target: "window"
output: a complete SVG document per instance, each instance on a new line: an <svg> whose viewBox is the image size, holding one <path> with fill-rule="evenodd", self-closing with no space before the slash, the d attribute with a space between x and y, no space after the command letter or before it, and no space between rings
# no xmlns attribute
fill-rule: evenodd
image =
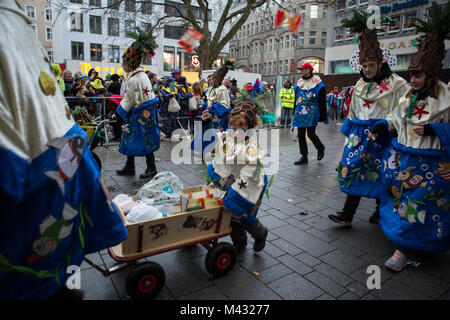
<svg viewBox="0 0 450 320"><path fill-rule="evenodd" d="M174 69L175 63L175 49L172 47L164 47L163 59L164 63L164 71L171 71Z"/></svg>
<svg viewBox="0 0 450 320"><path fill-rule="evenodd" d="M102 45L100 44L91 43L90 45L91 61L102 61Z"/></svg>
<svg viewBox="0 0 450 320"><path fill-rule="evenodd" d="M263 74L267 74L267 65L265 62L263 65Z"/></svg>
<svg viewBox="0 0 450 320"><path fill-rule="evenodd" d="M144 14L151 15L152 13L152 5L151 1L143 1L141 5L141 13Z"/></svg>
<svg viewBox="0 0 450 320"><path fill-rule="evenodd" d="M269 44L269 52L272 52L272 41L274 40L270 39Z"/></svg>
<svg viewBox="0 0 450 320"><path fill-rule="evenodd" d="M344 32L345 32L344 28L340 27L339 28L335 28L335 36L334 41L336 42L343 41L344 39Z"/></svg>
<svg viewBox="0 0 450 320"><path fill-rule="evenodd" d="M37 29L36 25L29 25L29 26L31 30L35 35L37 38L38 36Z"/></svg>
<svg viewBox="0 0 450 320"><path fill-rule="evenodd" d="M299 46L303 46L304 44L304 32L300 32L299 35L299 39L298 44Z"/></svg>
<svg viewBox="0 0 450 320"><path fill-rule="evenodd" d="M101 16L91 16L93 15L89 16L90 28L90 33L93 34L102 34L102 27Z"/></svg>
<svg viewBox="0 0 450 320"><path fill-rule="evenodd" d="M393 22L389 23L388 33L395 33L399 32L400 28L400 16L392 16L392 21Z"/></svg>
<svg viewBox="0 0 450 320"><path fill-rule="evenodd" d="M119 19L115 18L108 18L108 35L111 36L119 36Z"/></svg>
<svg viewBox="0 0 450 320"><path fill-rule="evenodd" d="M272 62L269 62L268 67L268 74L272 74Z"/></svg>
<svg viewBox="0 0 450 320"><path fill-rule="evenodd" d="M289 48L290 40L290 36L288 36L290 35L286 36L286 48Z"/></svg>
<svg viewBox="0 0 450 320"><path fill-rule="evenodd" d="M258 51L259 47L259 43L255 43L255 54L256 54L260 53Z"/></svg>
<svg viewBox="0 0 450 320"><path fill-rule="evenodd" d="M82 0L71 0L69 1L73 3L77 3L81 4L82 2Z"/></svg>
<svg viewBox="0 0 450 320"><path fill-rule="evenodd" d="M254 34L255 32L254 27L254 23L252 23L251 26L251 34Z"/></svg>
<svg viewBox="0 0 450 320"><path fill-rule="evenodd" d="M279 61L279 74L282 74L283 72L283 62L281 61Z"/></svg>
<svg viewBox="0 0 450 320"><path fill-rule="evenodd" d="M347 9L354 8L356 7L356 4L357 0L347 0Z"/></svg>
<svg viewBox="0 0 450 320"><path fill-rule="evenodd" d="M322 32L321 39L321 44L322 46L326 46L326 32Z"/></svg>
<svg viewBox="0 0 450 320"><path fill-rule="evenodd" d="M100 7L101 5L101 0L89 0L89 4L92 6L95 6Z"/></svg>
<svg viewBox="0 0 450 320"><path fill-rule="evenodd" d="M107 6L112 9L119 9L121 2L121 0L108 0Z"/></svg>
<svg viewBox="0 0 450 320"><path fill-rule="evenodd" d="M185 31L185 29L181 27L175 26L165 25L164 28L164 36L165 38L174 39L180 39L183 35Z"/></svg>
<svg viewBox="0 0 450 320"><path fill-rule="evenodd" d="M297 35L295 34L293 35L292 36L292 47L295 48L296 44Z"/></svg>
<svg viewBox="0 0 450 320"><path fill-rule="evenodd" d="M359 6L363 6L368 4L368 0L359 0Z"/></svg>
<svg viewBox="0 0 450 320"><path fill-rule="evenodd" d="M349 31L351 30L347 29L346 28L345 35L345 40L349 40L354 39L355 34Z"/></svg>
<svg viewBox="0 0 450 320"><path fill-rule="evenodd" d="M259 31L259 21L256 21L255 26L256 24L256 33L260 32Z"/></svg>
<svg viewBox="0 0 450 320"><path fill-rule="evenodd" d="M51 50L49 51L47 51L47 55L50 61L51 62L53 63L54 62L54 58L53 51Z"/></svg>
<svg viewBox="0 0 450 320"><path fill-rule="evenodd" d="M116 63L120 63L120 47L117 45L109 45L109 62Z"/></svg>
<svg viewBox="0 0 450 320"><path fill-rule="evenodd" d="M327 17L327 8L325 5L323 8L323 19L325 20Z"/></svg>
<svg viewBox="0 0 450 320"><path fill-rule="evenodd" d="M285 68L284 67L284 72L286 75L289 71L288 70L288 60L285 60L284 64Z"/></svg>
<svg viewBox="0 0 450 320"><path fill-rule="evenodd" d="M141 29L144 31L149 31L151 27L151 24L150 23L146 23L142 22L141 25Z"/></svg>
<svg viewBox="0 0 450 320"><path fill-rule="evenodd" d="M51 22L52 20L52 10L50 8L46 8L48 9L45 9L45 20Z"/></svg>
<svg viewBox="0 0 450 320"><path fill-rule="evenodd" d="M284 37L281 37L280 42L280 49L283 49L284 47Z"/></svg>
<svg viewBox="0 0 450 320"><path fill-rule="evenodd" d="M52 27L46 27L46 40L48 41L52 41Z"/></svg>
<svg viewBox="0 0 450 320"><path fill-rule="evenodd" d="M332 74L349 73L355 73L355 71L353 70L349 64L348 60L344 60L340 61L331 61L331 72Z"/></svg>
<svg viewBox="0 0 450 320"><path fill-rule="evenodd" d="M25 7L26 15L31 19L35 20L36 18L36 10L34 6L28 5L26 6Z"/></svg>
<svg viewBox="0 0 450 320"><path fill-rule="evenodd" d="M310 45L312 45L316 44L316 31L310 31L310 35L309 40Z"/></svg>
<svg viewBox="0 0 450 320"><path fill-rule="evenodd" d="M134 20L125 20L125 36L127 37L131 37L127 35L129 34L127 33L131 33L136 32L136 21Z"/></svg>
<svg viewBox="0 0 450 320"><path fill-rule="evenodd" d="M297 62L297 66L300 66L304 64L304 63L308 63L312 65L314 69L313 70L314 73L323 73L324 61L322 59L314 57L307 57L302 59ZM347 65L349 64L347 59Z"/></svg>
<svg viewBox="0 0 450 320"><path fill-rule="evenodd" d="M71 29L71 31L78 32L83 32L83 14L77 13L72 12L70 15Z"/></svg>
<svg viewBox="0 0 450 320"><path fill-rule="evenodd" d="M305 16L306 8L303 4L301 7L300 5L300 9L301 21L304 21Z"/></svg>
<svg viewBox="0 0 450 320"><path fill-rule="evenodd" d="M409 13L405 14L404 19L403 26L403 30L413 30L415 29L414 24L414 20L416 17L416 12L411 12L413 13Z"/></svg>
<svg viewBox="0 0 450 320"><path fill-rule="evenodd" d="M176 68L181 70L182 69L181 66L181 58L182 54L181 52L177 52Z"/></svg>
<svg viewBox="0 0 450 320"><path fill-rule="evenodd" d="M136 12L136 2L133 0L125 0L125 11L128 12Z"/></svg>
<svg viewBox="0 0 450 320"><path fill-rule="evenodd" d="M72 40L71 44L72 52L72 59L75 60L84 60L84 44L81 42L73 42Z"/></svg>
<svg viewBox="0 0 450 320"><path fill-rule="evenodd" d="M310 18L313 19L317 19L318 17L318 5L311 5L310 8Z"/></svg>
<svg viewBox="0 0 450 320"><path fill-rule="evenodd" d="M337 9L336 11L338 12L344 10L346 5L346 0L337 0Z"/></svg>

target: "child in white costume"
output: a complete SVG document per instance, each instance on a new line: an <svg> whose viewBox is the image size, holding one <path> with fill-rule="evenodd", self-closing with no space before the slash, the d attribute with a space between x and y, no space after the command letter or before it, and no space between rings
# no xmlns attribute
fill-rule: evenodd
<svg viewBox="0 0 450 320"><path fill-rule="evenodd" d="M267 183L267 178L260 160L265 156L254 139L250 138L248 130L254 127L256 123L256 107L252 101L243 101L235 106L231 111L228 120L231 130L217 133L216 155L213 161L208 167L208 176L215 183L227 191L223 201L225 208L233 214L231 238L238 252L244 249L247 243L246 231L254 237L254 251L261 251L264 247L268 231L259 221L256 217Z"/></svg>

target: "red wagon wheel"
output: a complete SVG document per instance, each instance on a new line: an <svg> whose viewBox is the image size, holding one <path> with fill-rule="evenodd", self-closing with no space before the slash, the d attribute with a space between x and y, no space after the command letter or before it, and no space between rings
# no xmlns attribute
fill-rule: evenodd
<svg viewBox="0 0 450 320"><path fill-rule="evenodd" d="M127 294L132 298L138 300L148 299L152 299L157 296L164 286L166 277L163 268L158 264L154 262L146 262L138 265L127 277L125 286Z"/></svg>
<svg viewBox="0 0 450 320"><path fill-rule="evenodd" d="M205 263L206 268L208 272L217 277L223 276L233 269L236 259L237 254L234 246L229 243L222 242L216 245L211 248L206 256Z"/></svg>

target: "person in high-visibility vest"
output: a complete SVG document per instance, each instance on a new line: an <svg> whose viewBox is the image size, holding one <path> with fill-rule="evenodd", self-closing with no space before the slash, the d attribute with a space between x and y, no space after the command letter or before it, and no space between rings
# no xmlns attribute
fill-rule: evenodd
<svg viewBox="0 0 450 320"><path fill-rule="evenodd" d="M280 92L279 95L281 99L281 126L290 126L291 122L292 111L293 111L295 99L295 93L293 89L292 85L289 80L286 80L283 87Z"/></svg>

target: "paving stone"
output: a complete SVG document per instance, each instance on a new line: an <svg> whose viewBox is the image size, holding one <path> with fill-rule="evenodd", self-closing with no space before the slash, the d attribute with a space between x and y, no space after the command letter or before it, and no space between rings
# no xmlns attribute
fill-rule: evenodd
<svg viewBox="0 0 450 320"><path fill-rule="evenodd" d="M311 300L316 298L326 293L321 289L310 282L306 280L301 276L295 273L292 273L268 284L268 287L272 289L276 293L284 299L287 300Z"/></svg>
<svg viewBox="0 0 450 320"><path fill-rule="evenodd" d="M354 282L345 288L347 289L352 293L360 297L362 297L366 295L373 290L377 290L376 289L372 289L372 290L368 288L367 287L366 285L362 285L360 282L356 281Z"/></svg>
<svg viewBox="0 0 450 320"><path fill-rule="evenodd" d="M313 213L327 208L327 206L321 204L313 201L305 201L307 202L302 202L302 203L298 205L302 210L309 212L313 212ZM310 195L310 197L314 197L314 193ZM306 197L308 196L304 195L302 196L306 196Z"/></svg>
<svg viewBox="0 0 450 320"><path fill-rule="evenodd" d="M242 268L238 267L231 272L221 278L213 279L212 280L216 287L230 300L280 300L280 297L255 277Z"/></svg>
<svg viewBox="0 0 450 320"><path fill-rule="evenodd" d="M401 272L395 276L395 280L413 289L421 292L434 299L440 297L449 287L450 289L450 284L430 275L423 272L419 269L421 267L416 268L408 266Z"/></svg>
<svg viewBox="0 0 450 320"><path fill-rule="evenodd" d="M260 272L274 265L278 264L278 261L263 251L255 252L251 249L252 250L247 250L243 252L239 255L236 262L240 265L250 273L255 272Z"/></svg>
<svg viewBox="0 0 450 320"><path fill-rule="evenodd" d="M316 300L336 300L336 298L332 296L327 293L326 293L321 296L315 299Z"/></svg>
<svg viewBox="0 0 450 320"><path fill-rule="evenodd" d="M309 228L304 231L314 236L315 237L320 239L328 243L329 243L337 239L336 236L330 235L330 232L326 231L323 232L315 228Z"/></svg>
<svg viewBox="0 0 450 320"><path fill-rule="evenodd" d="M289 255L283 255L285 256L278 257L277 260L285 265L297 273L301 275L304 275L309 273L313 271L313 269L309 267L308 266L297 259L296 258Z"/></svg>
<svg viewBox="0 0 450 320"><path fill-rule="evenodd" d="M285 225L289 223L286 221L284 221L272 215L269 215L264 217L258 218L263 225L270 230L277 228Z"/></svg>
<svg viewBox="0 0 450 320"><path fill-rule="evenodd" d="M300 249L283 239L281 238L278 239L273 241L271 241L271 243L285 252L293 256L294 256L304 251Z"/></svg>
<svg viewBox="0 0 450 320"><path fill-rule="evenodd" d="M372 291L372 295L382 300L428 300L431 298L423 294L418 291L412 289L397 281L393 279L389 279L386 283L382 284L381 289Z"/></svg>
<svg viewBox="0 0 450 320"><path fill-rule="evenodd" d="M286 222L287 223L293 226L294 226L299 229L302 230L310 229L311 227L311 226L300 221L296 219L291 217L291 218L285 220Z"/></svg>
<svg viewBox="0 0 450 320"><path fill-rule="evenodd" d="M333 266L337 269L346 274L349 274L357 270L365 264L365 262L351 255L344 251L340 250L336 250L325 255L320 256L320 259L328 264Z"/></svg>
<svg viewBox="0 0 450 320"><path fill-rule="evenodd" d="M315 217L311 217L313 218L303 220L304 223L309 225L321 231L325 231L329 229L334 228L336 227L336 223L327 218L321 217L322 216L317 216Z"/></svg>
<svg viewBox="0 0 450 320"><path fill-rule="evenodd" d="M325 263L321 263L313 268L315 270L319 272L344 287L345 287L354 282L354 279L353 279L341 272L332 267Z"/></svg>
<svg viewBox="0 0 450 320"><path fill-rule="evenodd" d="M450 289L449 289L445 291L438 299L439 300L450 300Z"/></svg>
<svg viewBox="0 0 450 320"><path fill-rule="evenodd" d="M289 225L284 227L278 228L273 231L275 233L285 240L289 242L299 248L309 253L314 256L320 256L336 249L334 247L319 239L293 226Z"/></svg>
<svg viewBox="0 0 450 320"><path fill-rule="evenodd" d="M271 256L271 257L276 258L285 254L286 254L286 252L277 247L268 241L266 241L266 244L263 250L264 250L264 252Z"/></svg>
<svg viewBox="0 0 450 320"><path fill-rule="evenodd" d="M371 294L366 294L365 296L361 297L360 301L361 300L379 300L379 299Z"/></svg>
<svg viewBox="0 0 450 320"><path fill-rule="evenodd" d="M109 277L105 277L95 269L92 268L90 269L81 270L80 275L81 284L81 288L84 292L83 300L119 300L119 296L110 278Z"/></svg>
<svg viewBox="0 0 450 320"><path fill-rule="evenodd" d="M348 292L344 294L339 297L338 296L338 300L359 300L360 298L359 296L351 292Z"/></svg>
<svg viewBox="0 0 450 320"><path fill-rule="evenodd" d="M321 263L322 263L322 261L318 259L317 259L306 252L304 252L300 254L295 256L298 260L311 267L313 267Z"/></svg>
<svg viewBox="0 0 450 320"><path fill-rule="evenodd" d="M180 297L179 300L204 300L206 296L209 300L227 300L227 298L219 289L214 286L211 286L189 294Z"/></svg>
<svg viewBox="0 0 450 320"><path fill-rule="evenodd" d="M341 286L330 279L326 277L320 273L316 271L314 271L304 276L305 278L329 294L334 297L338 297L345 293L347 290Z"/></svg>
<svg viewBox="0 0 450 320"><path fill-rule="evenodd" d="M358 248L353 245L340 240L335 240L331 242L329 242L329 243L337 248L342 250L355 257L359 257L365 254L365 252L359 248Z"/></svg>
<svg viewBox="0 0 450 320"><path fill-rule="evenodd" d="M266 284L273 281L283 277L284 276L294 272L283 264L280 263L264 270L260 272L259 271L259 275L255 276L258 280Z"/></svg>

